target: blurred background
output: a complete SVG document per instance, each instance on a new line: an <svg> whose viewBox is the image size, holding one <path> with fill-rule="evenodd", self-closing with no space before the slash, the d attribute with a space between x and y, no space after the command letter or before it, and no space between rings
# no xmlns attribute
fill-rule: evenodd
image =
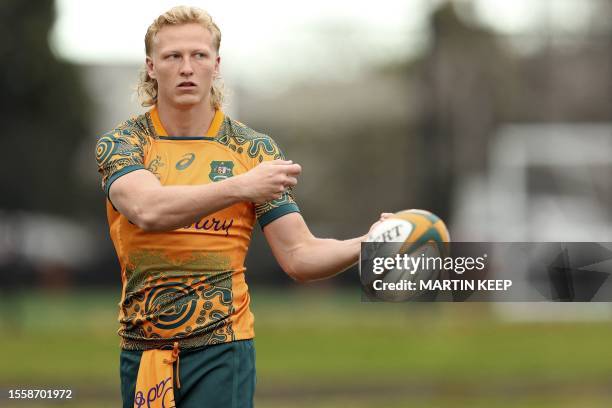
<svg viewBox="0 0 612 408"><path fill-rule="evenodd" d="M263 2L191 1L210 12L222 30L222 75L231 92L226 113L275 139L289 157L303 166L304 172L294 193L311 230L320 237L348 238L365 233L381 212L424 207L445 219L454 241L612 241L612 50L612 2L608 0L418 0ZM4 125L0 184L0 388L73 388L75 398L64 406L103 407L119 405L117 314L120 295L120 273L106 225L105 204L93 153L97 136L141 111L133 92L144 56L143 36L152 19L177 3L165 1L81 2L74 0L1 1L0 8L0 116ZM257 227L246 266L256 320L258 371L258 407L457 407L464 406L603 407L612 405L612 307L608 304L361 304L357 271L353 269L326 282L297 286L279 269ZM31 406L23 402L8 401L3 390L0 406Z"/></svg>

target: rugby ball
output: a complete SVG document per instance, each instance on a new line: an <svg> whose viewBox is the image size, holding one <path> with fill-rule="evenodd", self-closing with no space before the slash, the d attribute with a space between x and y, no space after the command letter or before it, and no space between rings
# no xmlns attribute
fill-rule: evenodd
<svg viewBox="0 0 612 408"><path fill-rule="evenodd" d="M385 257L393 257L405 254L412 258L443 257L448 256L448 245L450 237L447 227L441 219L429 211L417 209L411 209L398 212L375 227L368 235L361 255L360 266L360 273L362 277L362 284L367 293L381 300L402 301L418 297L421 293L417 290L403 290L399 289L389 290L374 290L372 286L374 280L378 280L376 287L391 287L387 284L394 284L422 279L436 279L441 271L431 268L399 268L395 267L385 268L383 272L379 271L374 275L370 273L364 278L364 274L361 269L365 266L371 271L376 258Z"/></svg>

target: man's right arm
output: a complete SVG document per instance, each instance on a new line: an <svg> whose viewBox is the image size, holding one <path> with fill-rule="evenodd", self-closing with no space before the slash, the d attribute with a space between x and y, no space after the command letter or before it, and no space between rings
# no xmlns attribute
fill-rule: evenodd
<svg viewBox="0 0 612 408"><path fill-rule="evenodd" d="M239 202L246 201L261 203L279 198L286 188L295 186L301 170L300 166L289 161L277 160L270 162L263 162L246 173L218 182L208 184L194 185L163 186L155 176L147 170L143 169L133 171L120 177L113 182L109 190L109 197L115 208L133 223L145 231L167 231L183 227L215 212Z"/></svg>

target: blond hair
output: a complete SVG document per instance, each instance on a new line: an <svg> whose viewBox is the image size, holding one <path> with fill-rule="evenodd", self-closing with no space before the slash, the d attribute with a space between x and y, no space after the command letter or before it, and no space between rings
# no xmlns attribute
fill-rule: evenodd
<svg viewBox="0 0 612 408"><path fill-rule="evenodd" d="M152 24L148 27L145 37L145 53L150 58L154 37L164 26L173 25L179 25L191 23L195 23L199 24L210 31L213 38L213 44L218 55L219 52L221 39L221 32L208 13L200 8L187 6L176 6L167 11L155 19ZM139 82L137 86L137 92L140 102L143 107L148 107L156 104L158 95L158 86L157 81L148 75L146 64L139 74ZM213 82L211 89L211 104L214 109L220 109L224 100L224 84L218 76Z"/></svg>

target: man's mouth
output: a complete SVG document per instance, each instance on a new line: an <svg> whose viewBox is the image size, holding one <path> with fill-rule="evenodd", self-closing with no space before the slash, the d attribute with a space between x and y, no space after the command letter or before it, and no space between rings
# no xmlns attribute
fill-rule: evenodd
<svg viewBox="0 0 612 408"><path fill-rule="evenodd" d="M189 81L185 81L180 83L179 83L178 87L181 88L185 88L194 87L197 85L193 82Z"/></svg>

